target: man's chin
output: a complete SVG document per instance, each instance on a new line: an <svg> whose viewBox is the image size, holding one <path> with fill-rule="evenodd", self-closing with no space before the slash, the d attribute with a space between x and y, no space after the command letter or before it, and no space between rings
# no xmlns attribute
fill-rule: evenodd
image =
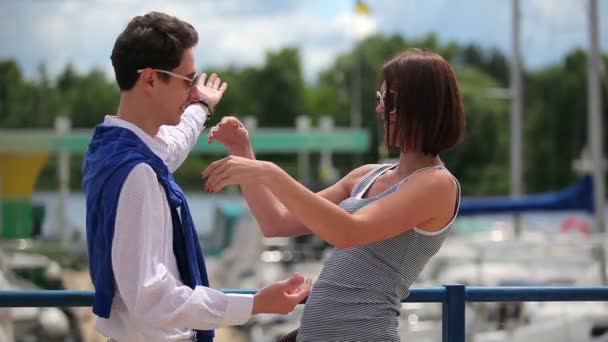
<svg viewBox="0 0 608 342"><path fill-rule="evenodd" d="M181 121L181 116L184 114L185 110L186 107L180 107L180 109L178 109L176 118L177 122L174 124L176 125L180 123Z"/></svg>
<svg viewBox="0 0 608 342"><path fill-rule="evenodd" d="M181 121L181 114L177 113L179 114L175 117L171 119L167 119L163 125L168 126L174 126L178 125Z"/></svg>
<svg viewBox="0 0 608 342"><path fill-rule="evenodd" d="M173 121L172 124L174 126L179 125L181 121L181 114L180 116L176 118L177 119Z"/></svg>

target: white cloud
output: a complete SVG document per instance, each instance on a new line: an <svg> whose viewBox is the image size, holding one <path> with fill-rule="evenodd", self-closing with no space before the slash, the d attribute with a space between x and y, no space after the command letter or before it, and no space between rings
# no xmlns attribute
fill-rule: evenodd
<svg viewBox="0 0 608 342"><path fill-rule="evenodd" d="M345 34L353 39L361 40L377 32L378 26L375 17L368 15L364 15L351 12L343 12L337 15L335 22Z"/></svg>
<svg viewBox="0 0 608 342"><path fill-rule="evenodd" d="M586 15L587 5L588 1L564 1L558 2L551 0L535 0L527 2L543 16L557 22L561 22L564 24L569 23L574 15L578 19L582 19Z"/></svg>
<svg viewBox="0 0 608 342"><path fill-rule="evenodd" d="M16 57L28 75L34 74L38 63L45 62L52 73L60 70L70 61L80 69L94 67L111 70L109 57L115 38L133 16L156 10L172 14L192 23L199 30L200 40L197 55L198 64L204 68L214 66L260 64L268 50L275 50L287 45L300 47L306 78L311 80L320 69L328 66L336 54L350 49L356 38L352 19L359 20L358 27L364 35L371 32L402 33L408 38L418 37L429 32L437 32L442 41L454 40L466 43L476 42L484 46L499 47L508 55L510 51L510 27L511 23L510 2L503 0L461 0L457 2L450 0L366 1L373 11L371 16L354 16L351 0L326 1L322 0L301 1L259 0L246 1L228 0L220 2L187 0L170 2L158 0L140 1L136 0L58 1L0 1L0 58ZM526 66L535 67L560 60L570 48L587 46L586 2L578 0L522 0L522 48ZM602 22L601 47L606 51L608 39L608 23ZM608 17L608 3L599 0L601 20Z"/></svg>
<svg viewBox="0 0 608 342"><path fill-rule="evenodd" d="M40 5L29 3L18 5L13 4L9 10L17 14L11 18L13 23L25 21L27 17L34 16L38 19L23 32L34 45L13 43L0 50L0 57L18 57L30 73L34 72L36 63L45 62L51 72L59 72L69 61L80 69L87 65L111 70L109 55L115 38L133 16L142 14L152 10L162 11L179 17L193 24L199 32L200 39L196 59L204 66L261 64L268 50L276 50L287 45L301 47L305 73L312 79L319 68L328 64L338 48L345 48L345 28L338 24L336 17L333 21L315 16L307 7L310 3L297 7L297 2L263 10L265 2L256 3L261 8L254 12L253 2L248 5L250 11L244 11L239 2L229 1L216 5L212 2L193 3L189 1L168 3L164 1L157 0L145 2L134 2L110 1L87 3L71 1ZM9 25L0 23L0 30Z"/></svg>
<svg viewBox="0 0 608 342"><path fill-rule="evenodd" d="M279 49L286 46L296 46L300 48L305 72L308 79L312 79L319 69L328 65L337 52L348 47L349 39L347 30L337 17L332 21L313 16L310 12L294 11L280 16L266 15L260 15L253 18L236 17L232 18L213 18L204 25L198 25L201 38L201 55L199 59L206 65L233 64L237 65L262 63L267 51Z"/></svg>

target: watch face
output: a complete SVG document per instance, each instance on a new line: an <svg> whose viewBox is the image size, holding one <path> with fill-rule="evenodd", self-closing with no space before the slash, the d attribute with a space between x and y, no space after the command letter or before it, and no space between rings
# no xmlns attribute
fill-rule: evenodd
<svg viewBox="0 0 608 342"><path fill-rule="evenodd" d="M207 104L202 101L199 101L199 103L203 104L207 109L207 113L208 113L205 120L204 125L206 128L209 123L210 119L211 118L213 114L212 112L207 105Z"/></svg>
<svg viewBox="0 0 608 342"><path fill-rule="evenodd" d="M202 102L207 109L208 109L209 115L210 117L213 113L211 112L213 112L211 107L206 103L201 101L201 104Z"/></svg>

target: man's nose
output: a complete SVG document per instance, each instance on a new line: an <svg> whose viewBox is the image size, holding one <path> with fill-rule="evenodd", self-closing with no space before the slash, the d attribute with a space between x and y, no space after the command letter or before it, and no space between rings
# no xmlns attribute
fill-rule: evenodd
<svg viewBox="0 0 608 342"><path fill-rule="evenodd" d="M193 86L190 91L188 97L188 102L192 102L197 101L201 99L201 95L199 90L198 90L197 86Z"/></svg>

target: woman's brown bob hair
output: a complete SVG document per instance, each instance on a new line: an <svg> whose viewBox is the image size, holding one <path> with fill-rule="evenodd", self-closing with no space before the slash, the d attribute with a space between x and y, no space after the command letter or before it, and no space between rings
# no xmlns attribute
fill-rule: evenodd
<svg viewBox="0 0 608 342"><path fill-rule="evenodd" d="M381 74L380 84L385 83L386 91L385 118L389 117L389 110L393 107L396 112L396 121L385 120L386 144L390 147L399 146L402 151L419 152L435 156L441 152L461 142L465 134L465 115L458 83L454 72L450 65L439 55L430 51L418 49L409 49L394 57L384 65ZM391 135L390 125L395 125Z"/></svg>

